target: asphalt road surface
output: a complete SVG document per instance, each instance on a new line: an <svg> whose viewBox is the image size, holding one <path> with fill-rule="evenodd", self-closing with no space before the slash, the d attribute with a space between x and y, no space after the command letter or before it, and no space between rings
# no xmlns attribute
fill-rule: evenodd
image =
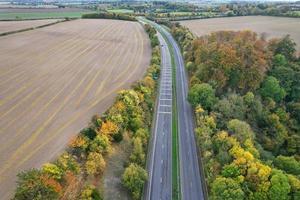
<svg viewBox="0 0 300 200"><path fill-rule="evenodd" d="M159 25L149 21L147 21L151 24L158 30L171 45L174 55L176 70L176 99L178 118L179 151L180 181L180 192L182 200L205 200L201 179L198 160L195 138L194 132L195 126L194 128L193 110L187 99L188 87L187 75L185 71L183 58L179 46L170 33ZM163 145L164 139L156 146L153 146L153 151L157 153L150 159L153 164L149 174L150 180L147 188L151 190L147 194L146 199L169 199L167 198L159 198L162 196L157 196L165 186L160 184L154 187L150 185L157 185L153 181L159 182L158 177L153 175L153 171L157 170L162 171L171 169L170 164L167 169L154 163L159 163L161 149L159 149L159 145ZM166 48L166 41L162 39L159 33L159 38L164 47L162 50L162 56L164 60L168 59L171 67L171 61L170 52L164 52L171 50ZM155 132L163 132L163 130L159 124L164 122L156 121L156 127ZM170 141L166 141L167 143L171 143L171 134L167 137ZM169 125L171 128L171 115L170 117ZM165 60L161 63L164 67ZM154 137L154 144L157 143ZM169 158L170 162L171 164L171 158ZM168 195L163 197L169 197ZM167 58L163 57L167 56ZM171 196L171 189L170 194Z"/></svg>
<svg viewBox="0 0 300 200"><path fill-rule="evenodd" d="M148 164L149 178L146 189L145 199L150 200L172 200L172 176L171 172L172 168L172 144L171 146L172 138L172 73L171 58L169 50L167 44L163 38L159 33L158 36L161 46L161 75L156 112L156 118L153 135L152 136L152 150Z"/></svg>
<svg viewBox="0 0 300 200"><path fill-rule="evenodd" d="M195 128L194 125L193 113L191 105L187 102L188 84L187 77L185 72L184 63L180 50L176 42L170 33L165 30L166 29L161 29L168 40L171 44L174 50L174 54L176 69L176 95L178 119L179 150L180 174L180 180L181 196L183 200L200 200L204 199L203 189L200 174L196 146L194 131Z"/></svg>

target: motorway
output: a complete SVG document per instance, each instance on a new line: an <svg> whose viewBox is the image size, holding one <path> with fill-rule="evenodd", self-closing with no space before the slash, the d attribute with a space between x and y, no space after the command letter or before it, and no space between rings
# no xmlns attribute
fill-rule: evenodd
<svg viewBox="0 0 300 200"><path fill-rule="evenodd" d="M200 200L204 199L204 196L200 173L197 153L194 130L195 129L193 115L193 111L191 106L188 102L187 98L188 88L188 83L183 60L180 49L171 34L164 29L161 29L168 40L172 46L174 50L174 56L176 68L176 98L178 118L179 151L180 173L180 183L181 199L186 200Z"/></svg>
<svg viewBox="0 0 300 200"><path fill-rule="evenodd" d="M179 46L170 33L163 27L147 20L147 22L155 27L159 33L159 38L164 47L162 50L163 63L162 64L164 68L166 58L171 64L171 56L170 52L164 52L172 50L174 54L174 59L176 70L176 99L175 99L177 107L178 130L180 173L180 195L182 200L201 200L205 199L202 185L196 146L194 130L195 128L192 108L187 99L188 87L188 82L183 59ZM154 181L159 182L156 177L152 172L158 170L154 167L158 167L160 171L170 169L162 169L163 166L152 165L152 170L149 174L150 181L149 181L147 189L149 190L149 182L150 184L150 191L152 192L147 193L146 199L170 199L168 198L160 198L156 196L165 186L160 184L156 187L151 187ZM158 163L161 155L155 154L151 161L152 162ZM154 152L160 152L159 145L157 146L152 146ZM157 129L157 124L162 123L157 120L155 132L163 132L163 130ZM165 48L166 44L166 39L172 49ZM168 141L165 142L170 143L171 139L171 133ZM163 145L164 140L158 143ZM165 40L160 37L163 35ZM171 123L171 116L170 118L170 125Z"/></svg>
<svg viewBox="0 0 300 200"><path fill-rule="evenodd" d="M157 105L156 110L156 117L154 129L152 136L152 152L150 152L150 158L148 164L149 179L146 188L144 198L150 200L171 200L172 198L172 154L171 156L172 150L172 82L172 73L171 58L167 43L165 41L162 36L158 32L158 36L161 46L161 74L159 88Z"/></svg>

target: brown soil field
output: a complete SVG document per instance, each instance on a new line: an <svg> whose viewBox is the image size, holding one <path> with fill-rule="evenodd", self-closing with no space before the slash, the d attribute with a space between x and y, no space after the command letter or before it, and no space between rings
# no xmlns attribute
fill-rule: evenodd
<svg viewBox="0 0 300 200"><path fill-rule="evenodd" d="M39 167L44 163L55 158L66 146L71 137L75 136L79 131L86 126L93 114L101 114L112 104L117 93L120 89L129 88L132 83L141 78L150 62L151 54L150 42L142 26L136 22L94 19L89 20L78 20L61 23L43 28L1 37L0 42L0 168L0 189L1 199L9 199L15 187L16 175L19 171L35 167Z"/></svg>
<svg viewBox="0 0 300 200"><path fill-rule="evenodd" d="M15 21L0 21L0 34L3 33L7 32L20 30L23 29L32 28L48 24L53 23L58 21L58 19L49 19L45 20L33 20Z"/></svg>
<svg viewBox="0 0 300 200"><path fill-rule="evenodd" d="M243 17L234 17L220 18L204 19L196 20L180 21L181 24L187 27L194 33L198 36L208 34L215 31L226 30L233 30L235 31L240 30L244 30L246 29L254 31L260 34L262 33L266 34L267 38L280 37L289 34L293 40L297 43L297 48L300 52L300 20L296 18L279 17L259 16L245 16Z"/></svg>

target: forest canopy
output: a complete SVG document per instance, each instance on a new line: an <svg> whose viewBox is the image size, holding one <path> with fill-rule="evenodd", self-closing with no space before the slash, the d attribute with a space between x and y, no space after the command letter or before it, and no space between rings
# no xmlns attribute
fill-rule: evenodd
<svg viewBox="0 0 300 200"><path fill-rule="evenodd" d="M189 76L190 86L188 98L195 110L196 118L196 137L197 143L201 150L203 165L210 198L224 200L234 199L238 200L245 199L300 199L300 117L300 60L295 49L296 43L288 36L267 41L264 37L250 31L221 31L197 38L192 35L189 30L177 24L172 26L172 33L181 46Z"/></svg>

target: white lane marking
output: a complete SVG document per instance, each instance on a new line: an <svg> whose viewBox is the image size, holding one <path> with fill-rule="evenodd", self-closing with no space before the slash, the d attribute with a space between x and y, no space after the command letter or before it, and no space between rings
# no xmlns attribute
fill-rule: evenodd
<svg viewBox="0 0 300 200"><path fill-rule="evenodd" d="M162 178L161 176L160 181L162 184Z"/></svg>
<svg viewBox="0 0 300 200"><path fill-rule="evenodd" d="M164 99L162 98L158 100L163 101L167 101L167 100L171 101L173 99Z"/></svg>
<svg viewBox="0 0 300 200"><path fill-rule="evenodd" d="M172 105L161 105L159 106L166 107L172 107Z"/></svg>
<svg viewBox="0 0 300 200"><path fill-rule="evenodd" d="M163 164L163 160L161 160L161 164Z"/></svg>
<svg viewBox="0 0 300 200"><path fill-rule="evenodd" d="M157 113L162 114L171 114L171 112L166 112L160 111Z"/></svg>

